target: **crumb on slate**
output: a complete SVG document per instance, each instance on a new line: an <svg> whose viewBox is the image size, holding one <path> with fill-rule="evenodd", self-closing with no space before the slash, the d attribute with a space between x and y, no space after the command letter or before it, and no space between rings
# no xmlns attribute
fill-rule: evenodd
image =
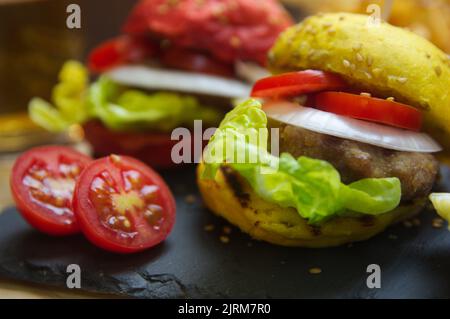
<svg viewBox="0 0 450 319"><path fill-rule="evenodd" d="M227 236L222 235L221 237L220 235L220 241L225 244L226 244L230 242L230 238Z"/></svg>
<svg viewBox="0 0 450 319"><path fill-rule="evenodd" d="M440 218L434 218L432 221L432 227L435 228L442 228L444 225L444 220Z"/></svg>
<svg viewBox="0 0 450 319"><path fill-rule="evenodd" d="M315 275L320 274L322 273L322 269L318 267L314 267L309 269L309 273Z"/></svg>
<svg viewBox="0 0 450 319"><path fill-rule="evenodd" d="M409 220L407 220L403 222L404 227L409 228L413 227L413 223Z"/></svg>
<svg viewBox="0 0 450 319"><path fill-rule="evenodd" d="M196 201L196 196L191 194L192 195L187 195L185 198L185 202L189 204L194 204Z"/></svg>

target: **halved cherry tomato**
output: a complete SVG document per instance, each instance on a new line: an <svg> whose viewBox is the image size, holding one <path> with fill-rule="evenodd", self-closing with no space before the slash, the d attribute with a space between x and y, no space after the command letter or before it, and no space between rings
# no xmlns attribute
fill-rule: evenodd
<svg viewBox="0 0 450 319"><path fill-rule="evenodd" d="M140 62L147 58L152 57L157 53L157 46L149 39L145 37L141 37L125 35L105 42L101 44L92 51L88 58L89 69L95 73L101 73L113 67L129 62Z"/></svg>
<svg viewBox="0 0 450 319"><path fill-rule="evenodd" d="M392 126L415 131L420 131L422 124L422 115L420 111L410 106L392 101L366 96L340 92L325 92L317 95L315 103L318 109L325 111L358 119L381 123Z"/></svg>
<svg viewBox="0 0 450 319"><path fill-rule="evenodd" d="M304 71L294 72L268 77L260 80L255 83L251 95L252 97L263 98L270 98L275 99L295 96L323 91L342 89L348 86L340 76L327 72L312 70L306 70Z"/></svg>
<svg viewBox="0 0 450 319"><path fill-rule="evenodd" d="M124 156L112 155L93 162L83 171L76 186L73 200L74 210L83 233L92 243L103 249L119 253L131 253L141 251L157 245L167 237L173 227L175 219L175 201L169 188L158 174L146 165L135 159Z"/></svg>
<svg viewBox="0 0 450 319"><path fill-rule="evenodd" d="M232 77L234 74L233 66L218 61L202 53L191 50L171 47L162 53L161 58L161 62L167 66L177 69L189 71L222 76L227 77Z"/></svg>
<svg viewBox="0 0 450 319"><path fill-rule="evenodd" d="M10 182L12 193L18 209L26 220L35 228L50 235L65 235L77 233L79 229L72 207L72 198L76 181L82 171L93 159L68 147L56 146L46 146L32 149L21 155L16 161L12 171Z"/></svg>

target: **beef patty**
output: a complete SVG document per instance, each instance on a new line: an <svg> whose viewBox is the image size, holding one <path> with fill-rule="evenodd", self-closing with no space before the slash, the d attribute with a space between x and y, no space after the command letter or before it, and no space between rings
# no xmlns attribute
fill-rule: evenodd
<svg viewBox="0 0 450 319"><path fill-rule="evenodd" d="M403 202L429 195L436 179L439 168L438 162L432 154L395 151L359 142L339 138L288 125L278 123L272 127L280 127L280 153L287 152L295 157L304 156L328 161L340 172L342 181L347 184L365 178L374 178L397 177L401 181Z"/></svg>

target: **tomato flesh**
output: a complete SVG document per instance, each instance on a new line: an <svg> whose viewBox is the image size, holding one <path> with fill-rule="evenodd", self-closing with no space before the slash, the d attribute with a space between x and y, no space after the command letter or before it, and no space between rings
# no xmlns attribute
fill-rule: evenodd
<svg viewBox="0 0 450 319"><path fill-rule="evenodd" d="M420 111L410 106L396 102L372 97L341 92L324 92L319 94L315 98L315 104L318 109L336 114L383 124L413 131L420 131L422 124L422 115Z"/></svg>
<svg viewBox="0 0 450 319"><path fill-rule="evenodd" d="M292 72L273 76L262 79L256 82L252 90L251 95L252 97L277 99L282 98L291 97L328 90L336 90L346 88L347 86L340 76L327 72L312 70L304 70L306 71Z"/></svg>
<svg viewBox="0 0 450 319"><path fill-rule="evenodd" d="M76 181L81 172L92 159L70 148L58 146L46 146L32 149L21 155L17 160L13 168L11 176L11 189L18 209L26 220L35 228L50 235L65 235L77 233L79 229L72 207L72 198Z"/></svg>
<svg viewBox="0 0 450 319"><path fill-rule="evenodd" d="M158 174L144 164L132 158L124 156L113 155L95 161L89 165L81 175L76 187L74 197L74 209L82 231L91 242L101 248L118 253L131 253L141 251L157 245L167 237L173 226L175 218L175 201L168 187Z"/></svg>

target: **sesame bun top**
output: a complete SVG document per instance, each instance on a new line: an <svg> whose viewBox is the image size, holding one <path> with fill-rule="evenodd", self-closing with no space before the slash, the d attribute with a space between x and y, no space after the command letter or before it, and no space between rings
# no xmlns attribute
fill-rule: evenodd
<svg viewBox="0 0 450 319"><path fill-rule="evenodd" d="M124 26L124 32L131 34L151 34L170 41L174 45L186 48L205 50L221 61L232 63L237 60L248 60L265 64L267 52L273 44L280 32L292 24L291 18L281 5L275 0L142 0L136 5Z"/></svg>
<svg viewBox="0 0 450 319"><path fill-rule="evenodd" d="M422 110L425 118L425 129L445 147L448 153L450 149L450 59L446 54L425 39L409 31L385 23L373 24L367 15L340 13L314 15L295 26L288 29L282 34L269 54L269 67L276 73L306 69L315 69L337 73L344 77L356 88L383 98L393 97L400 102L406 103Z"/></svg>

